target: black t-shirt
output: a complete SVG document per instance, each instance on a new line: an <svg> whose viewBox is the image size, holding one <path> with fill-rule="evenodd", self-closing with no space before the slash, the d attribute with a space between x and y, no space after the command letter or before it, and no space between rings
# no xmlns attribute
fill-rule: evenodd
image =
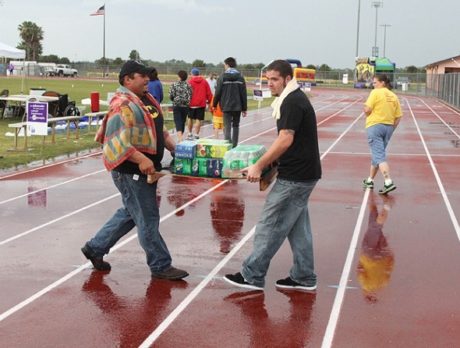
<svg viewBox="0 0 460 348"><path fill-rule="evenodd" d="M164 137L163 130L164 124L164 120L161 114L157 109L151 102L147 97L142 97L142 101L149 112L154 122L157 140L157 153L153 155L152 154L142 153L154 162L155 170L160 171L162 168L161 163L164 153L165 142ZM132 174L141 174L141 173L137 164L128 160L122 163L113 170L115 170L123 173Z"/></svg>
<svg viewBox="0 0 460 348"><path fill-rule="evenodd" d="M293 143L279 159L278 178L293 181L303 181L320 179L322 174L319 151L316 118L315 112L310 102L305 94L299 89L286 96L280 108L281 116L277 121L277 127L278 131L285 129L295 130Z"/></svg>

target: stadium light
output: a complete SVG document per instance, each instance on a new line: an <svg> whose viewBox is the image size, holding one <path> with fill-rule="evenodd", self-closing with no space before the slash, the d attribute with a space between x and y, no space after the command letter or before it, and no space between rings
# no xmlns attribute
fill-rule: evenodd
<svg viewBox="0 0 460 348"><path fill-rule="evenodd" d="M386 57L386 31L387 27L391 27L391 25L389 24L382 24L379 26L384 27L384 33L383 50L383 57Z"/></svg>
<svg viewBox="0 0 460 348"><path fill-rule="evenodd" d="M374 46L372 50L372 56L377 57L378 57L379 53L378 55L377 39L377 35L378 19L378 9L381 7L383 7L383 1L373 1L372 4L373 8L374 6L376 10L375 21L375 35Z"/></svg>

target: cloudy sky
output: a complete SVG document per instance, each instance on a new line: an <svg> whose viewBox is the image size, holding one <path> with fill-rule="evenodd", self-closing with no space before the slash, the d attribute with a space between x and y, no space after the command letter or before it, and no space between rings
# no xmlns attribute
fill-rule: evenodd
<svg viewBox="0 0 460 348"><path fill-rule="evenodd" d="M17 26L25 21L33 21L44 30L43 53L67 57L72 61L95 60L103 56L103 16L89 16L105 3L106 13L106 57L127 59L131 50L136 49L142 58L160 61L175 59L191 62L195 59L201 59L207 62L218 63L228 56L235 56L240 63L265 63L275 58L298 58L305 64L319 65L324 63L334 68L353 68L356 51L358 0L231 0L90 0L0 0L0 42L15 46L20 42ZM386 55L400 67L411 65L423 66L432 62L460 54L460 0L383 0L383 6L378 11L377 45L383 55L384 28L380 24L389 24L386 30ZM370 56L375 42L375 8L371 6L374 0L361 0L361 17L359 35L359 56Z"/></svg>

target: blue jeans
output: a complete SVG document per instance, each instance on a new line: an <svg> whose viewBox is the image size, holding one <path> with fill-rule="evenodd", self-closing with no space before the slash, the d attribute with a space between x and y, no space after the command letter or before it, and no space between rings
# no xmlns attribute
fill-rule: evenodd
<svg viewBox="0 0 460 348"><path fill-rule="evenodd" d="M377 124L372 126L371 126L366 129L367 132L368 142L371 152L371 162L374 167L378 167L379 163L386 162L386 149L394 130L394 126L385 124Z"/></svg>
<svg viewBox="0 0 460 348"><path fill-rule="evenodd" d="M140 175L138 180L134 180L133 174L124 174L113 170L111 173L115 185L121 194L123 205L104 225L88 243L89 247L94 251L97 256L102 256L109 253L110 248L114 246L118 240L128 233L136 225L138 229L138 237L140 244L146 253L147 263L152 272L162 271L168 268L171 264L171 257L168 249L164 241L159 232L159 209L157 204L156 195L157 184L148 184L145 176Z"/></svg>
<svg viewBox="0 0 460 348"><path fill-rule="evenodd" d="M293 254L294 263L289 274L293 280L301 284L310 286L316 284L316 275L314 271L314 263L312 237L308 209L308 199L318 180L313 180L306 182L296 182L277 179L267 198L259 221L256 226L253 251L251 255L244 261L241 273L246 280L254 285L263 287L265 283L265 277L271 260L287 237Z"/></svg>

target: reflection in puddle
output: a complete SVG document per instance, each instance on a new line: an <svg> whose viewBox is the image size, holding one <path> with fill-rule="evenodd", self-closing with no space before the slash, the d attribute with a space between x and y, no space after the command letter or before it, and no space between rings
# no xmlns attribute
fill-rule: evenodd
<svg viewBox="0 0 460 348"><path fill-rule="evenodd" d="M227 183L225 190L217 189L212 192L211 195L210 211L213 228L220 241L220 252L226 254L230 252L233 243L239 241L244 220L245 210L245 205L244 201L241 197L239 190L239 184L234 180Z"/></svg>
<svg viewBox="0 0 460 348"><path fill-rule="evenodd" d="M310 292L282 290L277 289L276 302L279 306L283 306L283 311L285 314L281 321L275 314L271 315L265 303L265 295L263 291L246 291L233 293L224 298L225 302L231 303L239 309L238 315L244 323L247 332L241 333L248 336L249 341L247 347L310 347L313 328L312 321L312 314L314 310L316 299L316 292ZM287 297L287 305L285 305L286 299L277 296Z"/></svg>
<svg viewBox="0 0 460 348"><path fill-rule="evenodd" d="M36 187L30 186L26 189L29 194L27 196L27 202L28 206L35 207L46 207L47 205L47 192L45 189L41 190Z"/></svg>
<svg viewBox="0 0 460 348"><path fill-rule="evenodd" d="M389 212L394 202L394 196L382 195L382 206L378 207L375 201L375 194L371 193L369 197L369 217L368 228L363 238L359 260L358 269L358 280L361 286L365 299L372 303L377 302L377 293L388 285L394 265L394 255L387 242L387 240L383 232L383 228L385 223L388 218Z"/></svg>
<svg viewBox="0 0 460 348"><path fill-rule="evenodd" d="M145 291L145 296L133 295L110 277L107 273L97 271L93 271L84 283L82 287L82 291L89 304L97 307L100 311L94 311L94 325L99 325L104 328L104 335L113 339L111 346L124 347L138 347L149 334L154 331L166 316L165 312L168 308L173 297L173 292L179 291L183 291L188 287L188 283L184 280L176 281L171 281L152 278Z"/></svg>

